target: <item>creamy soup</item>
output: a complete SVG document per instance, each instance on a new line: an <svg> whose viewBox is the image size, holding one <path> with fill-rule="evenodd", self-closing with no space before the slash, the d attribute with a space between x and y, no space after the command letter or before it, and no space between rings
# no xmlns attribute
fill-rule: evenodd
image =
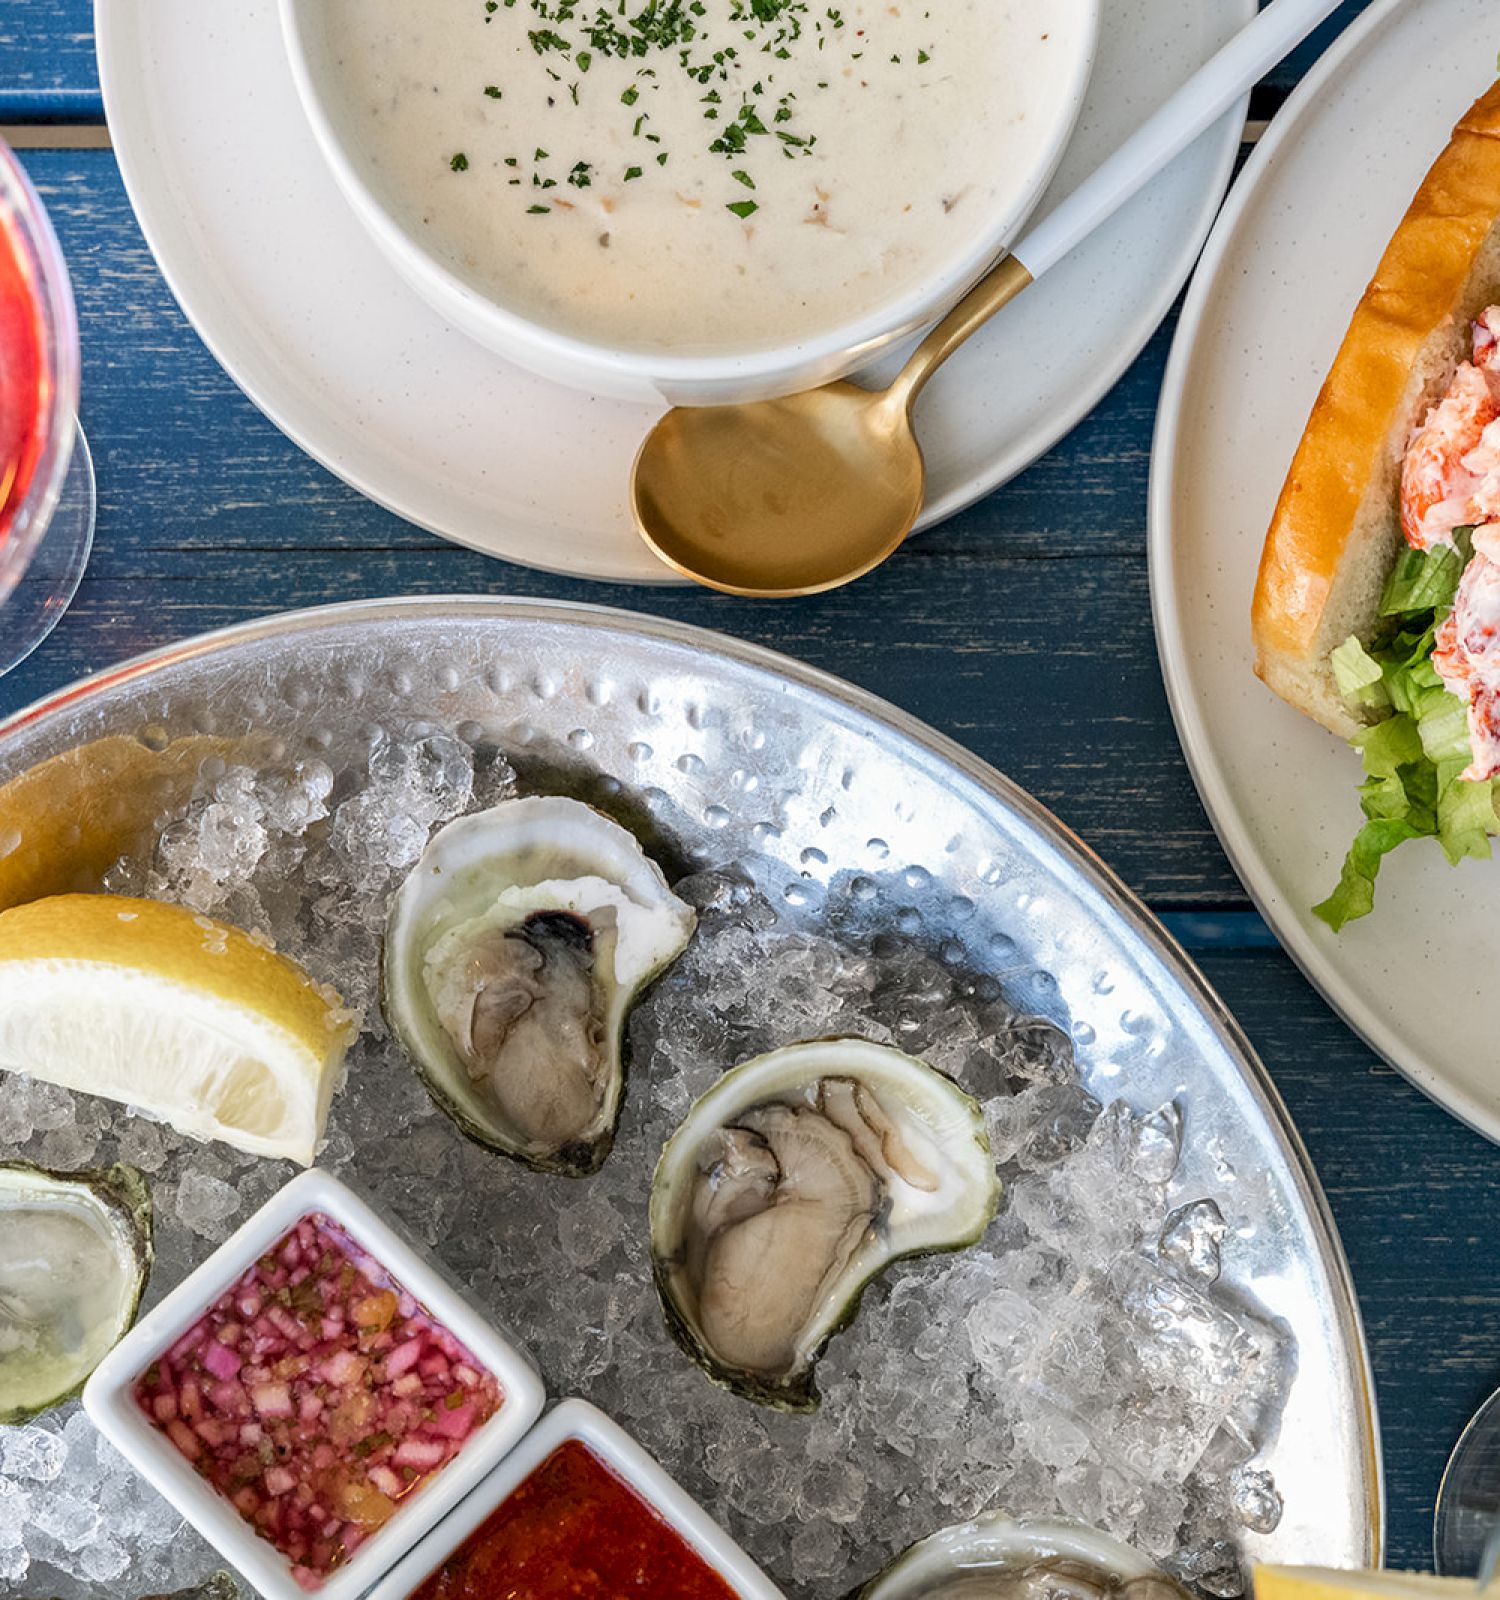
<svg viewBox="0 0 1500 1600"><path fill-rule="evenodd" d="M380 198L457 275L516 312L566 333L627 348L684 354L750 350L813 334L877 311L974 247L975 237L1017 203L1052 139L1077 68L1088 0L522 0L324 0L338 119Z"/></svg>

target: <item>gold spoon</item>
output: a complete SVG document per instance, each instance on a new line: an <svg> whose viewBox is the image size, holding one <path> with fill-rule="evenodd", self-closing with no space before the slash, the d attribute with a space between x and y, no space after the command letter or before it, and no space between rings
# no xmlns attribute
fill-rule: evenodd
<svg viewBox="0 0 1500 1600"><path fill-rule="evenodd" d="M646 437L632 469L631 509L642 539L665 563L702 584L734 594L769 597L814 594L859 578L893 553L911 529L923 504L925 468L910 416L913 404L933 372L977 329L1110 216L1244 94L1341 2L1337 0L1275 0L1182 86L1016 249L1004 258L931 330L887 389L874 392L844 381L774 400L669 410Z"/></svg>

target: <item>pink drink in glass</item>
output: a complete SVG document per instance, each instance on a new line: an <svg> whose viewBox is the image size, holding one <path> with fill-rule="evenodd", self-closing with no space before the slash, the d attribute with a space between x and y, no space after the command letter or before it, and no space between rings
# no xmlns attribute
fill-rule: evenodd
<svg viewBox="0 0 1500 1600"><path fill-rule="evenodd" d="M0 143L0 606L26 573L57 508L74 450L79 378L78 331L69 278L53 230L34 188L10 150ZM8 626L5 612L0 609L0 633ZM60 597L59 610L71 596L71 588Z"/></svg>

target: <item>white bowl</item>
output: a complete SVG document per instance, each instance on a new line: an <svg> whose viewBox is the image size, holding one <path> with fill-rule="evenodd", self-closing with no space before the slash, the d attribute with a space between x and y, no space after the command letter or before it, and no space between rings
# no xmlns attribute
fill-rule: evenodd
<svg viewBox="0 0 1500 1600"><path fill-rule="evenodd" d="M569 1440L581 1440L642 1496L729 1585L742 1600L785 1600L782 1594L752 1561L626 1432L592 1405L577 1399L562 1402L543 1419L501 1466L447 1519L411 1550L369 1595L366 1600L406 1600L557 1447Z"/></svg>
<svg viewBox="0 0 1500 1600"><path fill-rule="evenodd" d="M859 1593L858 1600L917 1600L938 1582L966 1569L990 1566L1005 1569L1021 1568L1042 1560L1058 1558L1070 1559L1112 1573L1123 1581L1153 1575L1159 1570L1153 1562L1120 1540L1070 1520L1033 1517L1014 1518L991 1512L969 1522L943 1529L914 1544Z"/></svg>
<svg viewBox="0 0 1500 1600"><path fill-rule="evenodd" d="M898 299L809 339L748 353L684 356L622 349L563 333L525 316L480 291L453 272L384 201L342 113L329 29L321 0L278 0L284 38L299 98L334 179L378 246L407 283L456 328L540 376L611 399L691 405L719 404L793 393L843 377L872 360L882 349L947 311L1015 239L1056 170L1082 107L1097 45L1101 0L1072 0L1081 11L1066 83L1046 107L1051 120L1034 160L1014 188L1008 205L991 213L963 250Z"/></svg>
<svg viewBox="0 0 1500 1600"><path fill-rule="evenodd" d="M542 1383L526 1359L501 1337L362 1201L330 1174L314 1168L293 1179L127 1335L96 1369L83 1394L84 1409L101 1432L268 1600L307 1600L290 1564L271 1543L257 1536L228 1500L202 1478L140 1410L131 1392L141 1373L191 1326L234 1281L301 1219L316 1211L340 1225L496 1378L505 1398L498 1413L466 1439L459 1453L315 1591L324 1600L355 1600L415 1541L457 1504L521 1440L546 1401Z"/></svg>

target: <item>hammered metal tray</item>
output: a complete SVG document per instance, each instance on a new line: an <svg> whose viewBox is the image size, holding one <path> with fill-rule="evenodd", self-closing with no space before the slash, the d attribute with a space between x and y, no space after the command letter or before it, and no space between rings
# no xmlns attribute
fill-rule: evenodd
<svg viewBox="0 0 1500 1600"><path fill-rule="evenodd" d="M503 751L526 786L570 792L626 817L679 875L722 862L751 863L758 890L814 926L836 923L856 900L866 926L886 921L973 971L994 974L1011 1004L1049 1019L1071 1036L1082 1079L1097 1096L1144 1111L1176 1099L1189 1129L1173 1196L1215 1195L1234 1229L1225 1280L1295 1337L1296 1363L1278 1433L1261 1451L1286 1501L1275 1532L1243 1536L1251 1558L1370 1566L1381 1554L1383 1505L1372 1379L1347 1268L1319 1185L1270 1080L1221 1002L1152 918L1075 838L1003 776L899 711L838 680L733 639L603 608L463 598L345 605L255 622L164 650L52 696L0 726L0 786L55 757L106 780L66 832L67 862L27 856L30 840L0 826L0 854L33 875L33 892L97 886L119 844L121 806L147 845L183 790L172 752L255 748L273 760L313 753L339 773L384 731L441 728L473 747ZM163 756L163 766L143 789L107 780L131 745ZM356 1135L346 1175L362 1179ZM159 1269L151 1301L172 1286Z"/></svg>

